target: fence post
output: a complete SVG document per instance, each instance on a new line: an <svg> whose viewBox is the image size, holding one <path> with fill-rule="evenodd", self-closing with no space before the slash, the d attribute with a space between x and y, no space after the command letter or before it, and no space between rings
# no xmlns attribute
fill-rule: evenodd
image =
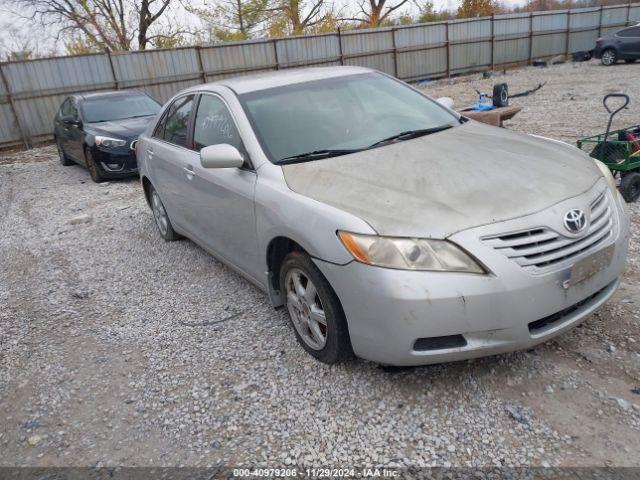
<svg viewBox="0 0 640 480"><path fill-rule="evenodd" d="M603 5L600 5L599 14L598 34L598 38L602 36L602 25L603 9Z"/></svg>
<svg viewBox="0 0 640 480"><path fill-rule="evenodd" d="M24 145L28 149L30 148L30 144L29 140L22 127L15 104L8 82L4 73L3 67L0 63L0 75L7 97L9 101L10 107L15 119L16 125Z"/></svg>
<svg viewBox="0 0 640 480"><path fill-rule="evenodd" d="M393 52L394 64L394 74L396 78L399 78L398 69L398 55L397 48L395 32L396 34L396 28L392 27L391 31L392 39Z"/></svg>
<svg viewBox="0 0 640 480"><path fill-rule="evenodd" d="M337 31L337 35L339 52L340 64L344 66L344 56L343 51L342 38L341 27L338 27Z"/></svg>
<svg viewBox="0 0 640 480"><path fill-rule="evenodd" d="M630 24L630 16L631 4L632 0L629 0L629 2L627 5L627 13L626 26L629 26Z"/></svg>
<svg viewBox="0 0 640 480"><path fill-rule="evenodd" d="M280 69L277 46L276 39L273 39L271 42L273 46L274 55L275 63L275 69L278 70Z"/></svg>
<svg viewBox="0 0 640 480"><path fill-rule="evenodd" d="M491 71L494 71L495 67L495 16L493 13L491 16Z"/></svg>
<svg viewBox="0 0 640 480"><path fill-rule="evenodd" d="M446 52L446 74L447 78L450 78L451 74L450 63L450 52L449 31L449 21L447 21L446 24L445 36Z"/></svg>
<svg viewBox="0 0 640 480"><path fill-rule="evenodd" d="M118 81L113 62L110 50L106 50L106 54L108 59L109 64L113 79L115 89L119 91L119 81Z"/></svg>
<svg viewBox="0 0 640 480"><path fill-rule="evenodd" d="M529 19L529 47L528 60L528 64L531 65L532 63L533 41L533 12L530 12Z"/></svg>
<svg viewBox="0 0 640 480"><path fill-rule="evenodd" d="M568 57L570 48L570 43L571 23L571 11L569 8L567 11L566 36L565 57Z"/></svg>
<svg viewBox="0 0 640 480"><path fill-rule="evenodd" d="M206 73L204 69L201 53L201 46L197 44L196 49L198 66L200 75L202 79L202 83L206 83L207 77Z"/></svg>

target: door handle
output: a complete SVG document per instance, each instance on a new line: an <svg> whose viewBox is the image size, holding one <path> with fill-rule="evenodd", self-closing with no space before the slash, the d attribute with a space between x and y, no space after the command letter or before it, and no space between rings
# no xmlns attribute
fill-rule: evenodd
<svg viewBox="0 0 640 480"><path fill-rule="evenodd" d="M147 148L147 155L148 159L152 159L152 158L154 154L153 149L149 148L148 150Z"/></svg>
<svg viewBox="0 0 640 480"><path fill-rule="evenodd" d="M191 180L195 174L191 166L187 166L183 167L184 172L186 173L187 179Z"/></svg>

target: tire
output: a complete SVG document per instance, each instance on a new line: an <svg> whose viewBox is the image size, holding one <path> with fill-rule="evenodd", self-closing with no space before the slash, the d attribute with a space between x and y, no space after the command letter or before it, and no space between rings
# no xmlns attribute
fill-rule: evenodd
<svg viewBox="0 0 640 480"><path fill-rule="evenodd" d="M629 203L637 201L640 196L640 172L629 172L623 175L620 186L620 192L625 200Z"/></svg>
<svg viewBox="0 0 640 480"><path fill-rule="evenodd" d="M354 356L350 341L346 319L338 298L330 285L308 255L302 252L294 251L287 255L282 264L280 274L280 287L285 297L285 304L289 314L290 320L299 343L306 351L318 360L327 364L334 364L350 360ZM315 291L309 291L310 282ZM324 319L324 324L319 320Z"/></svg>
<svg viewBox="0 0 640 480"><path fill-rule="evenodd" d="M87 168L89 171L92 180L96 183L102 183L105 179L101 175L91 153L89 149L85 149L85 156Z"/></svg>
<svg viewBox="0 0 640 480"><path fill-rule="evenodd" d="M618 57L617 52L613 49L610 48L603 51L601 57L601 61L602 65L609 66L614 65L617 61Z"/></svg>
<svg viewBox="0 0 640 480"><path fill-rule="evenodd" d="M637 60L635 59L625 59L625 61L627 64L631 64L635 62Z"/></svg>
<svg viewBox="0 0 640 480"><path fill-rule="evenodd" d="M60 164L64 166L69 166L73 165L74 162L68 158L64 152L63 148L58 139L56 139L56 145L58 152Z"/></svg>
<svg viewBox="0 0 640 480"><path fill-rule="evenodd" d="M151 184L149 187L149 194L150 204L156 225L161 236L166 242L176 241L182 238L182 236L176 233L172 226L172 224L158 193Z"/></svg>

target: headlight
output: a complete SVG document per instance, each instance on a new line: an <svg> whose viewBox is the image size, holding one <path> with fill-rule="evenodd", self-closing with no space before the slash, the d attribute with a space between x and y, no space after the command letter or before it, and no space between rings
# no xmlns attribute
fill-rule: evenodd
<svg viewBox="0 0 640 480"><path fill-rule="evenodd" d="M126 140L102 136L95 136L95 144L107 148L111 148L124 146L126 144Z"/></svg>
<svg viewBox="0 0 640 480"><path fill-rule="evenodd" d="M610 169L602 162L600 160L594 159L595 162L598 167L607 181L614 195L617 193L617 188L615 179L612 174Z"/></svg>
<svg viewBox="0 0 640 480"><path fill-rule="evenodd" d="M338 235L345 247L357 261L370 265L397 269L481 273L485 273L484 269L464 251L452 243L444 240L419 239L415 238L399 238L356 234L340 231Z"/></svg>

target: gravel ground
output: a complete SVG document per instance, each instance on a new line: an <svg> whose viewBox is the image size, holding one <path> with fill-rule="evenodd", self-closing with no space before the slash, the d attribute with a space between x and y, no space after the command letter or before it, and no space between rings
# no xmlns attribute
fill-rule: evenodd
<svg viewBox="0 0 640 480"><path fill-rule="evenodd" d="M603 466L640 465L640 264L640 206L632 205L634 222L629 269L615 299L577 329L532 350L465 362L408 369L385 369L362 360L331 367L317 363L298 346L283 310L274 310L263 293L189 241L166 243L158 235L136 179L93 185L84 169L59 165L52 146L0 158L0 431L0 465L75 466L345 465L482 466ZM622 65L607 69L593 63L509 72L504 78L513 93L549 81L539 93L516 101L525 108L509 127L574 142L577 136L601 131L606 122L600 98L609 90L626 90L635 101L619 123L639 123L640 65ZM460 105L474 101L473 88L488 89L495 81L471 77L426 85L432 96L449 95Z"/></svg>

